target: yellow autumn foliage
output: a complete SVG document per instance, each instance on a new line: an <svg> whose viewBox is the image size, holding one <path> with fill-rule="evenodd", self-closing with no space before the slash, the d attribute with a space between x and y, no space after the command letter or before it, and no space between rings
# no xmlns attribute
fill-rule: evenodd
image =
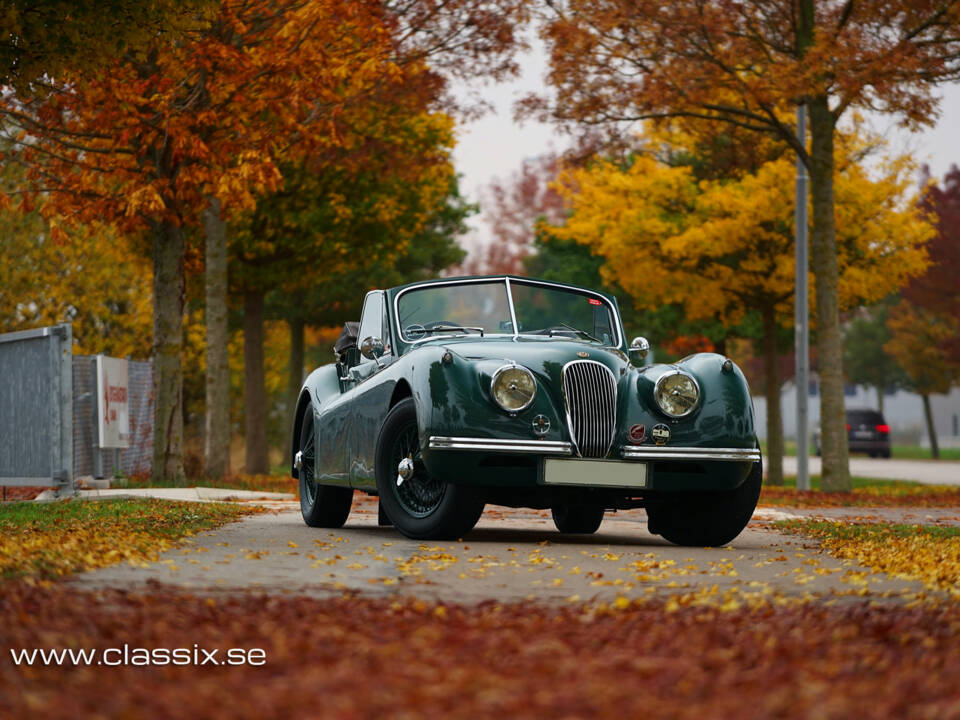
<svg viewBox="0 0 960 720"><path fill-rule="evenodd" d="M671 167L648 154L637 155L628 169L604 159L587 168L562 171L554 188L564 196L572 212L564 226L548 228L554 236L579 242L607 260L601 270L606 280L615 282L632 296L637 307L655 308L669 302L682 306L690 320L718 317L728 324L735 324L749 311L773 305L782 324L792 323L794 282L794 162L786 158L765 162L754 172L730 179L697 181L689 167ZM903 156L887 160L871 172L859 160L864 144L853 137L838 141L835 185L840 304L843 308L878 300L923 272L928 262L924 244L934 235L934 227L913 204L909 194L913 164Z"/></svg>

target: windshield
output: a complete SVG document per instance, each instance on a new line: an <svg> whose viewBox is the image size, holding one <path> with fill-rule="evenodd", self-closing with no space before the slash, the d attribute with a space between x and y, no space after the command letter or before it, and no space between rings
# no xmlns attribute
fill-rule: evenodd
<svg viewBox="0 0 960 720"><path fill-rule="evenodd" d="M397 305L399 322L405 341L417 340L434 334L479 333L481 328L484 333L513 333L505 282L497 281L461 284L430 285L405 292L400 297Z"/></svg>
<svg viewBox="0 0 960 720"><path fill-rule="evenodd" d="M572 338L608 346L619 345L616 319L609 303L597 295L571 288L512 280L509 285L518 327L514 330L506 282L502 280L427 285L402 292L397 301L398 318L404 341L415 341L438 335L471 334L514 334Z"/></svg>

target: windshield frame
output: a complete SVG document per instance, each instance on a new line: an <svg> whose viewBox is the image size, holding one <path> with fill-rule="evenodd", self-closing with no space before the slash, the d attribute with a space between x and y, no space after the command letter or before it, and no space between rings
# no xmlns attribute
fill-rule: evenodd
<svg viewBox="0 0 960 720"><path fill-rule="evenodd" d="M505 276L485 276L487 277L464 278L423 282L405 287L394 294L392 306L398 340L408 346L414 346L440 338L458 338L471 337L470 333L455 333L443 332L416 339L408 339L400 326L399 315L399 300L405 293L434 286L482 283L492 284L501 283L505 286L513 333L497 333L485 332L483 337L519 338L524 337L543 339L544 335L532 335L517 331L517 322L511 283L544 287L549 287L578 292L598 300L607 308L611 315L616 342L602 347L622 348L623 342L620 318L615 305L603 294L580 287L547 281Z"/></svg>

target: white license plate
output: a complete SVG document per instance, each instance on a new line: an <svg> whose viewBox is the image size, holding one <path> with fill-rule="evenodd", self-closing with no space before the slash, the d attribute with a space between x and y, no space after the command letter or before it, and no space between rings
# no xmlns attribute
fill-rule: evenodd
<svg viewBox="0 0 960 720"><path fill-rule="evenodd" d="M874 434L870 431L855 431L853 435L857 438L872 438Z"/></svg>
<svg viewBox="0 0 960 720"><path fill-rule="evenodd" d="M547 485L579 486L584 487L647 488L647 464L639 462L628 462L578 459L563 459L547 458L544 462L544 471L543 482Z"/></svg>

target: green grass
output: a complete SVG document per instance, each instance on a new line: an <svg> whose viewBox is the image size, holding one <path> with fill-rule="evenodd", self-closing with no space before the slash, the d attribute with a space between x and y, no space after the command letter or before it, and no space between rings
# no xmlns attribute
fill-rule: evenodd
<svg viewBox="0 0 960 720"><path fill-rule="evenodd" d="M949 486L937 486L911 481L881 479L855 476L851 476L851 483L854 490L865 489L875 490L894 493L911 491L927 487L939 487L947 490ZM821 475L810 475L811 490L821 490ZM784 483L782 487L796 489L796 476L785 476Z"/></svg>
<svg viewBox="0 0 960 720"><path fill-rule="evenodd" d="M122 498L100 501L71 500L51 503L19 502L0 505L0 578L31 577L50 578L125 561L140 563L153 559L157 553L173 546L182 539L238 519L243 515L259 511L256 507L224 503L177 502L153 499L129 499Z"/></svg>
<svg viewBox="0 0 960 720"><path fill-rule="evenodd" d="M131 530L141 530L175 539L189 532L200 532L236 518L245 511L236 505L224 503L194 503L147 499L118 498L101 501L71 501L47 503L19 502L0 505L0 533L27 528L37 531L66 530L93 521L108 526L121 525Z"/></svg>
<svg viewBox="0 0 960 720"><path fill-rule="evenodd" d="M891 449L892 459L923 459L932 460L930 449L914 445L904 445L894 444ZM956 461L960 460L960 448L940 448L940 460L951 460ZM785 456L796 456L797 452L796 441L786 440L784 446ZM761 440L761 448L763 452L767 453L767 445L765 440ZM809 449L809 456L815 456L812 438ZM855 453L850 457L870 457L863 453Z"/></svg>

